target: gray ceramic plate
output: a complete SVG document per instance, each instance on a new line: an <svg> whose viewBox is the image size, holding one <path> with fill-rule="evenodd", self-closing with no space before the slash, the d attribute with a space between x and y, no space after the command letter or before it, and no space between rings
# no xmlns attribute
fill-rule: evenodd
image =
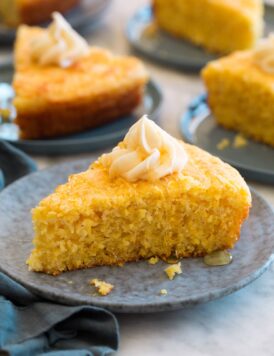
<svg viewBox="0 0 274 356"><path fill-rule="evenodd" d="M143 114L148 114L151 120L156 120L161 107L162 99L161 91L157 84L151 80L147 85L143 102L132 115L125 116L112 123L104 125L94 129L72 135L52 139L38 140L23 140L19 139L19 134L18 127L13 124L0 124L0 138L9 142L26 152L34 154L45 154L49 155L68 154L87 152L109 146L112 146L122 139L128 130ZM6 95L6 101L8 101L7 97L11 97L10 89L12 90L10 86L3 86L4 90L1 92L1 84L10 83L13 73L11 66L0 66L0 99Z"/></svg>
<svg viewBox="0 0 274 356"><path fill-rule="evenodd" d="M192 71L198 71L207 64L210 60L218 58L214 55L208 53L200 47L196 46L191 43L172 36L163 31L159 30L154 31L150 29L151 25L153 22L153 14L150 6L145 6L138 10L134 16L130 20L127 26L126 33L128 39L130 43L135 50L151 59L163 64L166 64L181 69ZM274 7L266 5L265 8L266 34L274 30Z"/></svg>
<svg viewBox="0 0 274 356"><path fill-rule="evenodd" d="M86 25L91 25L91 24L95 26L100 18L100 16L110 3L110 0L83 0L81 4L74 9L66 13L65 16L72 26L81 32L82 27ZM6 26L0 22L0 45L12 43L15 37L16 31Z"/></svg>
<svg viewBox="0 0 274 356"><path fill-rule="evenodd" d="M206 95L201 95L195 99L189 107L186 113L183 114L180 123L181 133L187 141L198 146L214 155L215 155L232 165L240 171L242 175L249 179L274 184L274 149L269 146L251 140L247 140L247 146L240 148L234 148L232 144L237 133L225 129L217 124L206 103ZM218 143L225 138L229 139L230 146L222 150L217 149Z"/></svg>
<svg viewBox="0 0 274 356"><path fill-rule="evenodd" d="M144 261L137 263L129 263L122 267L102 267L65 273L55 277L28 271L25 262L32 248L31 240L33 235L31 222L30 211L41 199L51 192L57 185L66 181L68 175L85 169L95 157L91 159L67 163L33 174L14 183L3 191L0 195L0 270L7 274L37 294L61 303L74 304L91 304L107 308L116 312L151 312L173 310L209 301L226 295L243 287L261 275L267 268L273 260L274 242L274 215L270 207L257 193L253 192L253 207L249 218L242 229L241 238L233 252L234 260L231 265L223 267L208 267L204 265L202 259L186 259L182 261L183 274L176 277L174 281L169 281L164 272L165 264L161 262L153 266ZM87 282L93 278L99 278L114 284L115 288L107 297L99 297ZM162 296L158 294L161 289L168 289L168 296Z"/></svg>

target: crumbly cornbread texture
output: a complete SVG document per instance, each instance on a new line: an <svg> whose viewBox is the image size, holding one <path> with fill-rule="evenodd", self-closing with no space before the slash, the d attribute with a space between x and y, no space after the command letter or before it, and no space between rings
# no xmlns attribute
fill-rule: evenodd
<svg viewBox="0 0 274 356"><path fill-rule="evenodd" d="M204 47L210 51L221 53L229 53L236 50L252 48L262 34L263 28L263 5L261 0L174 0L170 1L164 0L153 0L153 7L156 20L159 26L172 34L189 40L196 44Z"/></svg>
<svg viewBox="0 0 274 356"><path fill-rule="evenodd" d="M107 295L111 292L114 287L113 285L104 281L98 279L94 279L90 281L90 284L95 286L97 289L99 294L103 295L101 296L105 296Z"/></svg>
<svg viewBox="0 0 274 356"><path fill-rule="evenodd" d="M165 272L169 279L172 280L175 278L176 274L182 274L181 263L180 261L179 263L171 265L165 269Z"/></svg>
<svg viewBox="0 0 274 356"><path fill-rule="evenodd" d="M247 136L270 145L274 147L274 108L273 104L274 98L274 75L266 73L254 62L252 51L242 51L209 63L206 68L201 72L208 92L208 103L218 123L225 127L242 133Z"/></svg>
<svg viewBox="0 0 274 356"><path fill-rule="evenodd" d="M66 184L59 186L56 191L43 200L33 211L34 237L34 248L27 262L30 270L56 275L64 271L102 265L117 265L124 262L155 257L166 258L175 254L179 257L201 256L216 250L232 248L238 239L242 222L247 217L251 202L250 192L245 182L235 169L196 147L182 143L186 149L189 159L182 173L175 173L153 182L145 181L130 183L122 178L110 179L108 172L98 160L85 172L71 176Z"/></svg>
<svg viewBox="0 0 274 356"><path fill-rule="evenodd" d="M18 31L15 49L15 65L16 71L13 84L16 94L14 102L17 112L16 122L23 138L32 139L52 137L83 131L117 119L132 112L142 101L144 88L148 80L147 73L141 61L133 57L127 57L115 56L103 49L92 47L89 54L75 62L71 67L63 69L58 66L43 66L35 63L30 54L32 40L37 40L44 30L40 28L31 28L27 26L21 26Z"/></svg>
<svg viewBox="0 0 274 356"><path fill-rule="evenodd" d="M77 5L81 0L0 0L0 14L4 23L10 26L16 26L22 23L30 25L34 25L49 20L51 16L52 12L57 11L63 13L67 11Z"/></svg>

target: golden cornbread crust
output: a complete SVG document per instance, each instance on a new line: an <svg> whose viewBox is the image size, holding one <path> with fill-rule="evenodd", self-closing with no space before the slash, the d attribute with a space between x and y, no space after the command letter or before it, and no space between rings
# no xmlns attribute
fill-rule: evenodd
<svg viewBox="0 0 274 356"><path fill-rule="evenodd" d="M245 51L236 53L221 59L209 63L202 72L202 76L208 91L208 102L211 110L217 122L226 128L238 131L253 139L270 145L274 147L274 108L273 104L274 100L274 75L264 72L254 61L252 51Z"/></svg>
<svg viewBox="0 0 274 356"><path fill-rule="evenodd" d="M99 159L85 172L71 176L66 184L60 186L49 196L43 200L32 212L35 235L33 243L35 247L27 262L30 270L56 275L64 271L103 265L117 265L126 262L153 257L167 258L171 256L184 257L201 256L216 250L232 248L238 239L242 222L247 217L251 203L251 197L248 187L237 171L225 163L194 146L184 144L190 160L181 174L172 174L154 182L142 181L130 183L120 177L112 181Z"/></svg>
<svg viewBox="0 0 274 356"><path fill-rule="evenodd" d="M52 12L57 11L61 13L64 13L71 9L80 3L80 0L0 0L0 13L2 16L5 23L10 26L16 26L22 23L23 24L34 25L50 20ZM13 12L12 14L9 12Z"/></svg>
<svg viewBox="0 0 274 356"><path fill-rule="evenodd" d="M197 45L202 46L212 52L223 53L229 53L236 50L253 48L260 36L261 38L263 31L263 4L261 0L177 0L170 1L161 0L152 0L155 19L159 27L168 32L176 36L189 40Z"/></svg>
<svg viewBox="0 0 274 356"><path fill-rule="evenodd" d="M28 139L37 139L65 135L71 133L78 132L110 122L130 113L141 103L145 86L148 80L148 76L141 61L133 57L121 57L112 55L108 51L93 47L88 55L82 58L69 68L64 69L57 66L41 66L33 62L30 54L31 42L40 36L44 30L39 28L31 28L27 26L21 26L18 31L15 49L15 63L16 71L13 84L16 94L14 102L17 112L16 122L20 129L21 137Z"/></svg>

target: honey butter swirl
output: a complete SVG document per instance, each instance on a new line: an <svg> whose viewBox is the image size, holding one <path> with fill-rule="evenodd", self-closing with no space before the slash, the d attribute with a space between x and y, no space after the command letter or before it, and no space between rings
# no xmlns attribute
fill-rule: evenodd
<svg viewBox="0 0 274 356"><path fill-rule="evenodd" d="M36 38L31 44L32 58L41 65L57 65L63 68L67 68L80 58L86 55L89 51L89 44L76 32L73 29L60 13L54 12L52 16L53 20L48 29L44 31L42 35Z"/></svg>
<svg viewBox="0 0 274 356"><path fill-rule="evenodd" d="M274 74L274 35L272 32L267 39L262 39L259 43L257 47L254 51L254 59L257 65L265 72L270 74Z"/></svg>
<svg viewBox="0 0 274 356"><path fill-rule="evenodd" d="M132 126L122 142L109 153L102 156L101 161L105 167L109 170L110 177L122 177L130 182L135 182L139 180L144 180L151 181L159 179L167 175L177 172L181 172L186 165L188 157L182 143L168 134L152 121L144 115L137 123Z"/></svg>

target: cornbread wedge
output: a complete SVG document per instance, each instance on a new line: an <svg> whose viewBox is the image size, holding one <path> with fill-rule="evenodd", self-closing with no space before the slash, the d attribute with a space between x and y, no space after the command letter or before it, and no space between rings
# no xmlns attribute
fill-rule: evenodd
<svg viewBox="0 0 274 356"><path fill-rule="evenodd" d="M132 112L142 101L144 88L149 79L142 63L137 58L115 56L103 49L92 47L88 55L78 60L68 68L63 68L53 65L43 66L36 63L30 56L32 41L39 38L45 29L21 26L18 31L15 50L15 74L13 85L16 94L14 102L17 112L16 122L20 129L21 137L27 139L33 139L53 137L83 131L115 120Z"/></svg>
<svg viewBox="0 0 274 356"><path fill-rule="evenodd" d="M0 0L0 15L3 21L6 25L14 27L20 24L24 24L33 25L49 20L51 16L52 12L56 11L64 13L72 8L78 4L81 0Z"/></svg>
<svg viewBox="0 0 274 356"><path fill-rule="evenodd" d="M196 147L182 143L188 155L188 160L182 173L174 173L152 182L139 180L133 183L119 177L111 179L108 171L102 163L102 158L92 164L87 171L71 176L66 184L59 186L56 191L40 202L33 212L33 221L35 233L33 250L27 262L30 270L55 275L65 271L102 265L118 265L125 262L156 257L166 258L172 255L179 257L201 256L216 250L232 248L239 238L241 225L248 214L251 202L250 192L245 182L236 170L227 164Z"/></svg>
<svg viewBox="0 0 274 356"><path fill-rule="evenodd" d="M202 46L209 51L220 53L229 53L236 50L252 48L262 34L263 30L263 0L174 0L170 1L166 0L153 0L152 2L156 21L160 28L176 36L184 38L198 45Z"/></svg>
<svg viewBox="0 0 274 356"><path fill-rule="evenodd" d="M274 147L274 106L273 108L274 94L273 90L274 82L274 75L265 72L255 63L253 51L242 51L210 63L207 66L202 72L202 76L208 91L208 102L211 109L217 122L226 128L241 132L246 136L270 145Z"/></svg>

